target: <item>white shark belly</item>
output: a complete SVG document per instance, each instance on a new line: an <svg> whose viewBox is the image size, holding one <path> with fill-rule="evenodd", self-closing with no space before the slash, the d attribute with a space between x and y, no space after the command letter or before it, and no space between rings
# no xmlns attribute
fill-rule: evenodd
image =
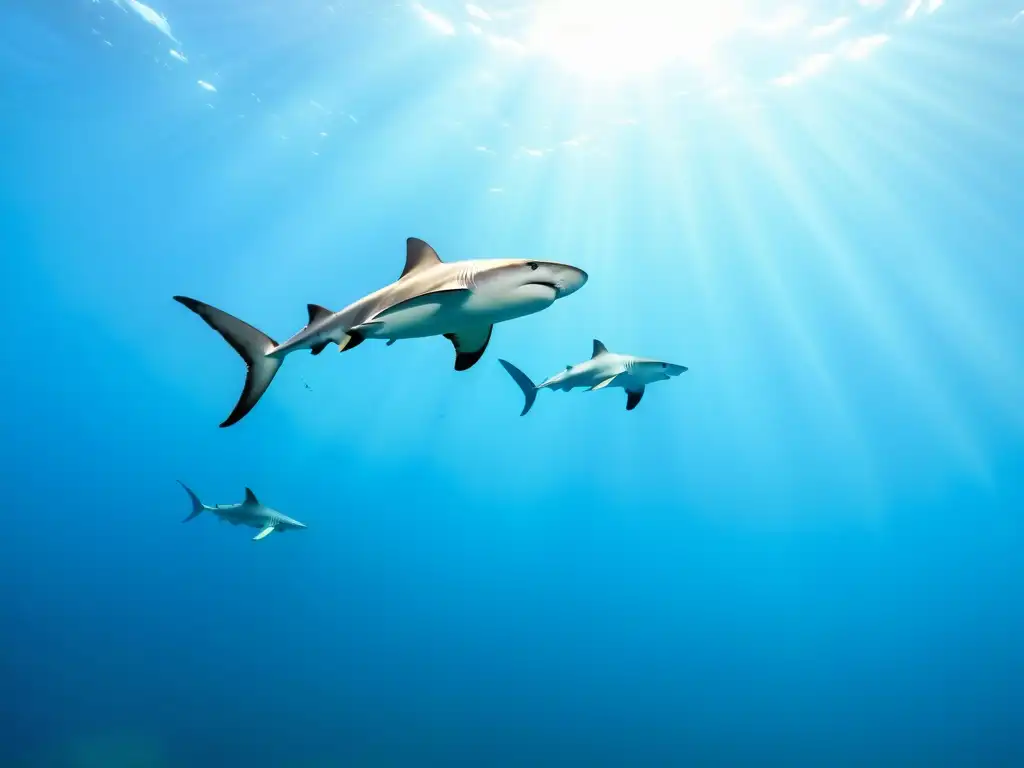
<svg viewBox="0 0 1024 768"><path fill-rule="evenodd" d="M571 378L571 384L572 388L585 388L589 389L597 386L614 374L603 372L589 371L584 374Z"/></svg>
<svg viewBox="0 0 1024 768"><path fill-rule="evenodd" d="M554 289L543 285L518 286L512 293L490 293L486 291L476 291L467 299L462 308L465 325L486 326L530 315L542 311L553 304L557 295Z"/></svg>
<svg viewBox="0 0 1024 768"><path fill-rule="evenodd" d="M462 314L456 306L452 306L452 301L443 299L435 303L420 303L385 311L366 324L358 327L360 334L366 338L375 339L404 339L419 338L444 334L459 326Z"/></svg>
<svg viewBox="0 0 1024 768"><path fill-rule="evenodd" d="M236 525L240 525L257 528L262 528L264 524L263 521L255 518L251 515L246 513L232 510L218 510L214 509L213 512L226 521Z"/></svg>
<svg viewBox="0 0 1024 768"><path fill-rule="evenodd" d="M571 374L560 383L558 387L567 391L577 388L592 389L607 381L606 386L621 386L621 381L625 375L618 364L606 365L600 365L591 360L586 363L576 366Z"/></svg>
<svg viewBox="0 0 1024 768"><path fill-rule="evenodd" d="M632 374L627 373L619 375L610 386L620 387L628 391L637 391L642 389L649 383L639 378Z"/></svg>
<svg viewBox="0 0 1024 768"><path fill-rule="evenodd" d="M543 285L518 286L510 291L495 291L486 287L471 290L461 296L458 301L451 301L448 308L450 312L444 319L453 323L444 332L452 332L468 328L480 328L530 315L541 311L551 306L558 295L553 288Z"/></svg>
<svg viewBox="0 0 1024 768"><path fill-rule="evenodd" d="M420 338L459 332L468 329L481 328L541 311L554 301L554 291L542 286L537 291L519 292L514 296L494 295L467 290L428 294L383 311L355 329L367 339L403 339Z"/></svg>

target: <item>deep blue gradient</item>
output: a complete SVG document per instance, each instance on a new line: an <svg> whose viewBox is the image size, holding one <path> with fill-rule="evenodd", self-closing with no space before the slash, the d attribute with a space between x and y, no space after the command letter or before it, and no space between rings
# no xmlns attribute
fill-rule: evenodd
<svg viewBox="0 0 1024 768"><path fill-rule="evenodd" d="M458 29L441 35L412 4L166 0L176 45L124 3L3 1L0 31L0 242L4 336L0 564L0 766L326 766L1011 765L1024 763L1024 183L1024 28L1011 4L955 1L909 19L895 0L871 14L855 2L818 2L809 25L848 13L847 37L888 35L869 56L841 62L792 87L772 82L814 53L806 35L732 37L720 46L735 75L718 88L680 72L645 75L631 85L582 85L546 59L488 49L459 2L430 6ZM435 338L290 357L263 401L236 427L216 429L238 397L244 369L236 354L171 295L197 296L283 339L303 325L307 301L337 309L399 276L408 235L426 238L446 260L513 256L568 261L591 274L583 290L539 314L497 326L487 354L470 372L453 372L451 344ZM639 408L627 414L622 390L540 395L530 416L497 358L508 358L537 380L588 356L595 336L611 349L688 365L681 378L651 386ZM179 478L210 504L240 501L245 486L310 529L263 540L205 516L182 526L190 507Z"/></svg>

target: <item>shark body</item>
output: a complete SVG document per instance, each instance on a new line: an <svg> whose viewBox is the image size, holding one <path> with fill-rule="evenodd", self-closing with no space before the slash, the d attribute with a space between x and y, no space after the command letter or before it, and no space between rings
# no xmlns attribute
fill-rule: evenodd
<svg viewBox="0 0 1024 768"><path fill-rule="evenodd" d="M178 481L192 500L192 511L182 522L188 522L206 510L228 523L261 529L252 540L259 541L275 531L280 532L305 529L306 525L262 504L249 488L245 488L245 499L237 504L204 505L189 487Z"/></svg>
<svg viewBox="0 0 1024 768"><path fill-rule="evenodd" d="M589 277L583 270L562 263L516 259L490 259L443 263L431 246L419 238L407 238L406 265L399 279L335 312L315 304L308 304L308 324L281 345L259 330L211 305L183 296L174 297L222 335L248 365L244 389L233 411L220 426L225 428L239 421L252 409L269 386L288 353L306 349L316 355L333 342L344 352L369 339L386 340L389 345L396 340L444 335L455 347L455 369L461 371L471 368L485 353L494 324L536 313L583 287Z"/></svg>
<svg viewBox="0 0 1024 768"><path fill-rule="evenodd" d="M525 402L521 415L525 415L531 409L540 390L569 391L578 388L594 391L610 387L623 388L627 394L626 410L633 410L640 402L645 392L646 386L654 382L667 380L688 370L688 367L651 359L609 352L601 341L594 339L592 358L568 367L538 384L534 384L527 375L508 361L502 359L498 360L524 393Z"/></svg>

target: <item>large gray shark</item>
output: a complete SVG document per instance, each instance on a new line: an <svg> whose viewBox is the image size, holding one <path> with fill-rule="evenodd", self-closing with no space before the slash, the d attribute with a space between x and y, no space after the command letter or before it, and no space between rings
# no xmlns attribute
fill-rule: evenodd
<svg viewBox="0 0 1024 768"><path fill-rule="evenodd" d="M178 481L188 494L192 502L192 512L181 522L189 522L204 511L209 511L219 518L235 525L241 525L262 529L252 540L259 541L274 531L283 532L289 530L305 529L306 525L262 504L249 488L245 488L245 499L240 503L209 506L203 504L194 492L182 482Z"/></svg>
<svg viewBox="0 0 1024 768"><path fill-rule="evenodd" d="M609 352L601 341L594 339L592 359L568 367L536 386L523 372L504 359L498 360L523 391L525 402L521 415L525 415L532 407L539 391L546 388L556 391L569 391L575 388L587 388L588 392L610 387L625 388L627 395L626 410L632 410L639 404L648 384L669 379L686 371L687 367L650 359Z"/></svg>
<svg viewBox="0 0 1024 768"><path fill-rule="evenodd" d="M237 318L195 299L177 295L173 298L196 313L237 351L248 367L243 391L233 411L220 426L225 428L239 421L252 409L269 386L287 354L307 348L317 356L332 341L343 351L352 349L366 339L384 339L388 341L442 335L451 341L456 351L455 370L465 371L484 355L494 324L539 312L584 286L589 276L574 266L551 262L514 259L473 260L443 263L430 245L418 238L407 238L406 266L398 280L336 312L314 304L308 305L309 324L282 344Z"/></svg>

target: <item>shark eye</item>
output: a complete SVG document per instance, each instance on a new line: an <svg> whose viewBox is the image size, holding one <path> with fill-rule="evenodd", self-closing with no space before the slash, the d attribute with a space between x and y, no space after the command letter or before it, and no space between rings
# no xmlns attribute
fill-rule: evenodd
<svg viewBox="0 0 1024 768"><path fill-rule="evenodd" d="M662 370L667 368L667 363L661 363Z"/></svg>
<svg viewBox="0 0 1024 768"><path fill-rule="evenodd" d="M536 262L528 262L527 266L528 265L530 269L535 271L539 268L539 264Z"/></svg>

